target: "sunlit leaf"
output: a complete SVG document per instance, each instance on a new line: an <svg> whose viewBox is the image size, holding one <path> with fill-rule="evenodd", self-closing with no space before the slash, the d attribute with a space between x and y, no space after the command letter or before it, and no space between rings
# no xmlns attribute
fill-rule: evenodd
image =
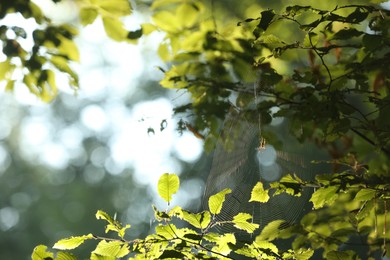
<svg viewBox="0 0 390 260"><path fill-rule="evenodd" d="M61 251L57 252L56 257L55 259L58 260L77 260L77 257L74 255L68 252L64 252Z"/></svg>
<svg viewBox="0 0 390 260"><path fill-rule="evenodd" d="M234 225L236 228L244 230L249 233L253 233L258 227L259 229L259 225L254 223L249 222L247 221L252 219L252 217L250 214L244 213L240 213L233 217L233 221Z"/></svg>
<svg viewBox="0 0 390 260"><path fill-rule="evenodd" d="M68 250L76 248L82 244L86 240L94 238L92 234L87 234L89 235L77 236L68 238L59 240L59 241L54 244L53 248L61 250Z"/></svg>
<svg viewBox="0 0 390 260"><path fill-rule="evenodd" d="M197 19L198 15L198 11L193 5L185 3L181 4L176 10L177 23L179 23L183 25L183 27L188 28L194 25Z"/></svg>
<svg viewBox="0 0 390 260"><path fill-rule="evenodd" d="M172 195L176 193L178 190L180 185L180 181L177 175L173 174L165 173L160 178L158 182L158 188L157 186L159 196L163 199L169 204L172 199Z"/></svg>
<svg viewBox="0 0 390 260"><path fill-rule="evenodd" d="M45 260L54 259L54 255L52 252L48 252L47 250L47 246L41 245L35 247L31 256L31 259L34 260Z"/></svg>
<svg viewBox="0 0 390 260"><path fill-rule="evenodd" d="M119 258L125 256L130 253L128 244L126 242L118 241L108 241L102 240L97 246L95 250L91 252L99 255Z"/></svg>
<svg viewBox="0 0 390 260"><path fill-rule="evenodd" d="M264 190L262 182L258 182L252 190L251 195L250 202L259 202L264 203L268 201L269 199L268 190Z"/></svg>
<svg viewBox="0 0 390 260"><path fill-rule="evenodd" d="M321 208L326 205L330 205L334 203L338 196L337 192L339 188L338 186L329 186L331 187L321 188L317 189L312 195L311 199L309 200L313 203L313 207L316 209Z"/></svg>
<svg viewBox="0 0 390 260"><path fill-rule="evenodd" d="M195 214L185 210L182 210L182 218L190 224L197 228L201 229L205 229L209 224L211 220L211 216L210 212L206 211L205 211L198 213Z"/></svg>
<svg viewBox="0 0 390 260"><path fill-rule="evenodd" d="M127 39L128 32L124 27L123 23L117 18L116 18L109 16L103 16L102 18L105 31L110 38L116 41L122 41L126 39Z"/></svg>
<svg viewBox="0 0 390 260"><path fill-rule="evenodd" d="M94 22L98 15L98 11L95 8L91 7L84 7L86 8L81 8L79 14L80 19L80 23L84 26L91 24Z"/></svg>
<svg viewBox="0 0 390 260"><path fill-rule="evenodd" d="M163 225L159 224L161 225L156 226L156 234L161 236L165 238L166 239L172 239L177 237L176 233L177 231L177 230L176 226L172 224L167 225Z"/></svg>
<svg viewBox="0 0 390 260"><path fill-rule="evenodd" d="M117 232L119 237L123 238L127 229L128 229L132 226L129 224L127 224L127 225L123 227L121 223L117 220L114 219L105 212L100 210L98 210L95 216L96 216L97 219L101 219L105 220L109 223L106 227L105 231L106 233L110 231L112 231Z"/></svg>
<svg viewBox="0 0 390 260"><path fill-rule="evenodd" d="M222 208L222 206L225 200L225 196L230 193L231 193L231 189L225 188L225 189L218 193L214 195L210 196L209 200L208 201L209 209L212 214L219 214Z"/></svg>

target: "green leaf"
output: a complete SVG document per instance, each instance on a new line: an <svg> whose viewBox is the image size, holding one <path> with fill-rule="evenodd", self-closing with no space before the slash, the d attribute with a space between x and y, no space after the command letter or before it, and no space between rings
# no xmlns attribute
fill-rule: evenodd
<svg viewBox="0 0 390 260"><path fill-rule="evenodd" d="M252 217L250 214L246 213L240 213L235 216L234 217L232 223L233 221L234 225L236 228L244 230L249 233L253 233L259 226L258 224L248 222L248 220L252 219Z"/></svg>
<svg viewBox="0 0 390 260"><path fill-rule="evenodd" d="M118 19L110 16L103 16L103 23L106 34L112 39L116 41L122 41L127 39L128 32L124 27L123 23Z"/></svg>
<svg viewBox="0 0 390 260"><path fill-rule="evenodd" d="M262 230L260 234L256 237L256 241L261 241L265 240L267 241L271 241L278 237L279 232L278 232L280 227L287 222L283 220L276 220L267 224Z"/></svg>
<svg viewBox="0 0 390 260"><path fill-rule="evenodd" d="M98 10L97 12L96 8L90 7L81 8L81 9L79 13L80 23L84 26L91 24L94 22L98 15Z"/></svg>
<svg viewBox="0 0 390 260"><path fill-rule="evenodd" d="M310 259L313 255L314 254L314 250L312 249L300 248L294 252L294 256L296 260L306 260Z"/></svg>
<svg viewBox="0 0 390 260"><path fill-rule="evenodd" d="M333 204L336 199L337 199L338 195L337 193L339 188L338 186L329 186L331 187L321 188L317 189L312 195L311 199L309 200L313 203L313 207L316 209L324 207L325 205L329 205Z"/></svg>
<svg viewBox="0 0 390 260"><path fill-rule="evenodd" d="M344 29L340 30L333 35L333 39L348 40L354 37L358 37L362 35L364 33L361 31L356 30L358 29L352 28L346 28L348 29Z"/></svg>
<svg viewBox="0 0 390 260"><path fill-rule="evenodd" d="M55 260L77 260L77 257L72 254L68 252L63 252L61 251L57 253Z"/></svg>
<svg viewBox="0 0 390 260"><path fill-rule="evenodd" d="M116 257L107 256L103 256L92 253L91 252L90 260L116 260Z"/></svg>
<svg viewBox="0 0 390 260"><path fill-rule="evenodd" d="M189 212L185 210L182 210L182 215L181 217L190 224L197 228L202 229L206 229L209 224L211 220L211 216L210 212L206 211L201 212L196 214L194 213Z"/></svg>
<svg viewBox="0 0 390 260"><path fill-rule="evenodd" d="M152 18L153 22L157 25L156 26L160 28L164 31L170 33L174 33L179 31L179 29L180 29L176 19L175 15L170 12L166 11L158 11Z"/></svg>
<svg viewBox="0 0 390 260"><path fill-rule="evenodd" d="M274 194L274 196L280 194L284 192L291 195L296 196L301 196L302 187L301 183L303 182L295 175L293 176L289 174L280 179L278 182L275 182L270 184L271 188L275 188L276 190Z"/></svg>
<svg viewBox="0 0 390 260"><path fill-rule="evenodd" d="M168 202L168 205L172 199L172 195L176 193L179 189L180 183L178 176L175 174L164 173L160 178L158 182L158 193L161 198Z"/></svg>
<svg viewBox="0 0 390 260"><path fill-rule="evenodd" d="M372 199L375 198L376 194L376 190L372 189L362 189L358 192L357 193L355 197L355 200L360 201L367 201Z"/></svg>
<svg viewBox="0 0 390 260"><path fill-rule="evenodd" d="M180 252L181 251L173 250L164 250L164 252L157 258L160 259L185 259L186 255Z"/></svg>
<svg viewBox="0 0 390 260"><path fill-rule="evenodd" d="M95 250L91 253L97 254L103 256L115 257L118 258L126 256L126 255L130 253L128 244L126 242L118 241L110 241L108 242L104 240L102 240L97 246Z"/></svg>
<svg viewBox="0 0 390 260"><path fill-rule="evenodd" d="M39 245L35 247L31 256L31 259L34 260L47 260L54 259L54 255L52 252L48 252L47 250L47 246L43 245Z"/></svg>
<svg viewBox="0 0 390 260"><path fill-rule="evenodd" d="M350 250L346 251L331 251L326 254L326 259L331 260L337 260L341 259L346 260L351 260L356 259L356 253Z"/></svg>
<svg viewBox="0 0 390 260"><path fill-rule="evenodd" d="M169 240L170 239L177 238L176 231L177 233L177 229L176 226L172 224L167 225L163 225L159 224L161 225L156 226L156 234L163 237L164 238Z"/></svg>
<svg viewBox="0 0 390 260"><path fill-rule="evenodd" d="M258 182L252 190L251 194L251 198L250 198L249 202L253 202L252 201L264 203L268 201L270 197L269 198L268 190L264 190L262 182Z"/></svg>
<svg viewBox="0 0 390 260"><path fill-rule="evenodd" d="M219 214L222 208L222 206L225 200L225 196L230 193L231 193L231 189L227 188L225 188L225 189L218 193L214 195L210 196L209 200L208 201L209 209L212 214Z"/></svg>
<svg viewBox="0 0 390 260"><path fill-rule="evenodd" d="M64 250L68 250L76 248L82 244L86 240L94 238L95 237L91 234L87 234L89 235L78 236L62 239L55 243L53 247L55 249Z"/></svg>
<svg viewBox="0 0 390 260"><path fill-rule="evenodd" d="M111 231L117 232L119 237L123 238L125 234L125 231L131 227L131 226L132 225L128 224L124 227L123 228L122 224L118 221L109 216L106 212L99 210L98 210L95 216L96 216L97 219L101 219L105 220L109 223L106 227L105 233L106 232L107 234L110 230Z"/></svg>

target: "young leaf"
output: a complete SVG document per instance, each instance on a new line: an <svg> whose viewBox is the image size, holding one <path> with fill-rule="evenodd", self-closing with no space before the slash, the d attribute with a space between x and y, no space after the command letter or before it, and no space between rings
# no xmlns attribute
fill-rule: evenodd
<svg viewBox="0 0 390 260"><path fill-rule="evenodd" d="M240 213L235 216L234 217L232 222L233 222L235 227L240 229L244 230L249 233L253 233L259 226L258 224L251 223L246 220L250 220L252 217L250 214L246 213Z"/></svg>
<svg viewBox="0 0 390 260"><path fill-rule="evenodd" d="M177 229L175 225L171 224L167 225L163 225L159 224L161 225L156 226L156 234L161 236L165 238L166 239L172 239L177 237L176 233Z"/></svg>
<svg viewBox="0 0 390 260"><path fill-rule="evenodd" d="M209 225L211 218L210 212L206 211L201 212L196 214L183 210L182 211L182 219L183 219L195 227L200 229L204 229Z"/></svg>
<svg viewBox="0 0 390 260"><path fill-rule="evenodd" d="M130 224L127 224L124 228L122 225L119 221L115 220L111 217L105 212L100 210L98 210L96 214L96 218L105 220L109 223L106 227L105 233L106 231L106 233L111 230L112 231L117 232L119 237L123 238L125 234L125 231L131 227Z"/></svg>
<svg viewBox="0 0 390 260"><path fill-rule="evenodd" d="M178 176L174 174L164 173L160 178L158 182L158 193L161 198L168 202L168 205L172 199L172 195L176 193L179 189L180 183Z"/></svg>
<svg viewBox="0 0 390 260"><path fill-rule="evenodd" d="M88 235L79 236L62 239L55 243L53 247L55 249L64 250L68 250L76 248L82 244L86 240L94 238L92 234L88 234Z"/></svg>
<svg viewBox="0 0 390 260"><path fill-rule="evenodd" d="M40 245L35 247L31 256L31 259L34 260L41 260L52 259L54 258L54 254L51 252L45 251L47 250L47 246L43 245Z"/></svg>
<svg viewBox="0 0 390 260"><path fill-rule="evenodd" d="M331 205L336 200L338 196L337 192L339 188L338 186L331 186L329 187L317 189L313 194L310 200L313 204L313 207L316 209L321 208L325 205Z"/></svg>
<svg viewBox="0 0 390 260"><path fill-rule="evenodd" d="M97 246L95 250L92 253L103 256L114 257L118 258L126 256L126 255L130 253L128 244L126 242L118 241L110 241L108 242L104 240L102 240Z"/></svg>
<svg viewBox="0 0 390 260"><path fill-rule="evenodd" d="M262 182L258 182L253 189L251 193L251 197L249 201L250 202L254 201L255 202L259 202L264 203L268 201L270 197L269 198L268 191L269 190L264 190Z"/></svg>
<svg viewBox="0 0 390 260"><path fill-rule="evenodd" d="M209 201L208 199L209 209L212 214L219 214L222 208L222 206L225 200L225 196L230 193L231 193L231 189L227 188L225 188L225 189L218 193L214 195L210 196Z"/></svg>

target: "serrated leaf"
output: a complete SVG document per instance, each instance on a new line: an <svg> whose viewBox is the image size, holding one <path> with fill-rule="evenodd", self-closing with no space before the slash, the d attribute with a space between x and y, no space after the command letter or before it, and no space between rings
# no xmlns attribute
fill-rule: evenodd
<svg viewBox="0 0 390 260"><path fill-rule="evenodd" d="M258 182L252 190L251 195L249 202L259 202L264 203L268 201L270 197L269 198L268 190L264 190L262 182Z"/></svg>
<svg viewBox="0 0 390 260"><path fill-rule="evenodd" d="M130 253L128 244L126 242L118 241L108 241L102 240L97 246L95 250L92 253L104 256L114 257L118 258L126 256L126 255Z"/></svg>
<svg viewBox="0 0 390 260"><path fill-rule="evenodd" d="M230 193L231 193L231 189L227 188L225 188L225 189L218 193L214 195L210 196L209 200L208 201L209 209L212 214L219 214L222 208L222 206L225 200L225 196Z"/></svg>
<svg viewBox="0 0 390 260"><path fill-rule="evenodd" d="M169 204L172 199L172 195L176 193L177 193L178 190L180 185L180 181L177 175L173 174L165 173L160 178L158 182L158 188L157 186L159 196L163 199Z"/></svg>
<svg viewBox="0 0 390 260"><path fill-rule="evenodd" d="M240 213L235 216L234 216L232 221L234 224L234 225L236 228L244 230L249 233L253 233L259 226L258 224L248 222L248 220L252 219L252 217L250 214L246 213Z"/></svg>
<svg viewBox="0 0 390 260"><path fill-rule="evenodd" d="M375 198L376 194L376 190L372 189L360 189L362 190L358 191L355 197L355 200L360 201L367 201L372 199Z"/></svg>
<svg viewBox="0 0 390 260"><path fill-rule="evenodd" d="M205 229L209 224L211 220L211 216L210 212L206 211L201 212L196 214L194 213L189 212L185 210L182 210L182 219L186 221L190 224L197 228L201 229Z"/></svg>
<svg viewBox="0 0 390 260"><path fill-rule="evenodd" d="M34 260L47 260L52 259L54 258L54 254L52 252L48 252L47 250L47 246L43 245L39 245L35 247L31 256L31 259Z"/></svg>
<svg viewBox="0 0 390 260"><path fill-rule="evenodd" d="M312 195L312 196L310 200L313 204L313 208L317 209L321 208L326 205L330 205L334 203L338 196L337 192L339 188L338 186L329 186L331 187L321 188L317 189Z"/></svg>
<svg viewBox="0 0 390 260"><path fill-rule="evenodd" d="M94 238L92 234L87 234L89 235L78 236L62 239L55 243L53 247L55 249L64 250L68 250L76 248L82 244L86 240Z"/></svg>
<svg viewBox="0 0 390 260"><path fill-rule="evenodd" d="M131 227L130 223L129 225L128 223L124 228L122 225L119 221L115 220L111 217L105 212L100 210L98 210L95 216L96 216L97 219L101 219L105 220L109 223L106 227L105 233L106 232L112 231L117 232L119 237L123 238L125 234L125 231Z"/></svg>
<svg viewBox="0 0 390 260"><path fill-rule="evenodd" d="M172 239L177 237L176 233L177 231L177 230L176 226L172 224L167 225L163 225L159 224L161 225L156 226L156 234L165 238L166 239Z"/></svg>

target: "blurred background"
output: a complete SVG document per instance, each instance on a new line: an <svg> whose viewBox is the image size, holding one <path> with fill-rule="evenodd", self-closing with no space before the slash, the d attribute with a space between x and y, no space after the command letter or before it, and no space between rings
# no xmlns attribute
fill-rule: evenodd
<svg viewBox="0 0 390 260"><path fill-rule="evenodd" d="M104 223L95 219L95 213L99 209L116 216L124 223L130 223L132 227L129 239L147 235L153 220L152 203L164 210L167 206L157 195L156 186L159 176L166 172L179 174L181 179L181 188L172 204L192 209L197 209L204 184L202 179L207 173L198 163L195 172L194 163L202 157L202 142L187 131L181 135L176 131L177 123L172 117L172 107L188 98L180 93L170 92L157 85L163 74L155 66L161 66L156 49L163 36L156 33L140 40L138 44L118 43L108 39L99 18L94 24L82 29L77 41L82 61L76 66L80 77L80 89L76 94L64 83L58 82L61 91L57 99L51 104L43 104L23 86L15 86L15 93L0 92L0 259L29 259L34 247L40 244L53 245L58 239L73 235L82 235L92 232L104 236ZM78 18L77 6L70 1L63 1L57 4L43 0L35 2L56 22L71 22ZM32 19L27 21L18 15L9 15L0 23L16 25L32 31L35 25ZM130 26L136 27L146 19L145 15L136 12L124 22Z"/></svg>

